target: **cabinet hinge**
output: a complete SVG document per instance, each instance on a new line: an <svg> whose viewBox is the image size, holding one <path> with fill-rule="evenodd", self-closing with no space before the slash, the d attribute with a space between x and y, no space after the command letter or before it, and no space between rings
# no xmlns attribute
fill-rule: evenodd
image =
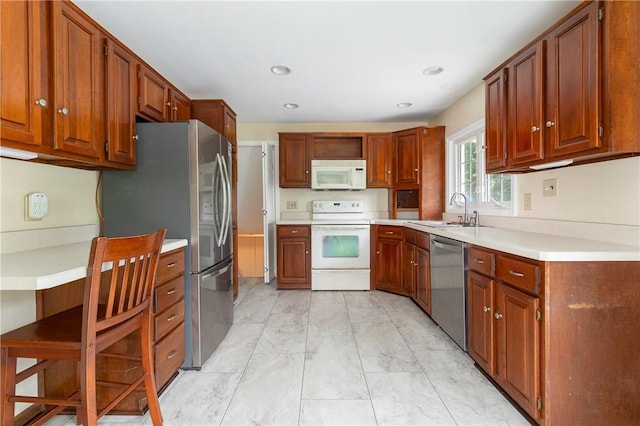
<svg viewBox="0 0 640 426"><path fill-rule="evenodd" d="M109 143L107 142L105 142L105 152L108 153L109 153Z"/></svg>
<svg viewBox="0 0 640 426"><path fill-rule="evenodd" d="M601 139L604 135L604 128L602 123L599 123L598 128L598 134Z"/></svg>
<svg viewBox="0 0 640 426"><path fill-rule="evenodd" d="M268 272L269 270L269 268L268 267L264 267L264 272Z"/></svg>
<svg viewBox="0 0 640 426"><path fill-rule="evenodd" d="M541 411L542 409L542 399L543 398L539 397L537 399L537 411Z"/></svg>
<svg viewBox="0 0 640 426"><path fill-rule="evenodd" d="M542 313L541 308L537 308L536 313L536 319L537 321L541 321L541 319Z"/></svg>
<svg viewBox="0 0 640 426"><path fill-rule="evenodd" d="M107 56L108 56L108 46L106 42L104 44L104 55Z"/></svg>
<svg viewBox="0 0 640 426"><path fill-rule="evenodd" d="M261 154L263 158L266 157L266 152L264 151L263 150Z"/></svg>
<svg viewBox="0 0 640 426"><path fill-rule="evenodd" d="M505 83L506 82L508 81L508 74L505 73L503 77Z"/></svg>
<svg viewBox="0 0 640 426"><path fill-rule="evenodd" d="M141 104L141 97L139 96L137 100L138 104Z"/></svg>
<svg viewBox="0 0 640 426"><path fill-rule="evenodd" d="M600 7L598 11L598 19L599 21L603 21L604 19L604 8L602 7Z"/></svg>

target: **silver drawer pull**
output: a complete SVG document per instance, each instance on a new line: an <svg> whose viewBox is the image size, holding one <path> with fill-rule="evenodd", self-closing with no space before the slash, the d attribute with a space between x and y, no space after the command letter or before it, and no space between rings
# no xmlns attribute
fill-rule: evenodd
<svg viewBox="0 0 640 426"><path fill-rule="evenodd" d="M171 295L176 293L177 290L175 288L173 289L172 289L166 292L167 295Z"/></svg>
<svg viewBox="0 0 640 426"><path fill-rule="evenodd" d="M386 231L385 234L389 235L393 235L395 233L391 231Z"/></svg>
<svg viewBox="0 0 640 426"><path fill-rule="evenodd" d="M173 263L169 263L167 266L167 268L172 268L176 266L178 264L175 262L171 262Z"/></svg>
<svg viewBox="0 0 640 426"><path fill-rule="evenodd" d="M170 359L174 357L178 354L178 350L177 349L173 351L167 356L167 359Z"/></svg>
<svg viewBox="0 0 640 426"><path fill-rule="evenodd" d="M167 322L168 322L172 321L176 319L176 315L174 314L167 318Z"/></svg>
<svg viewBox="0 0 640 426"><path fill-rule="evenodd" d="M484 264L484 260L476 258L475 257L474 262L475 262L479 264Z"/></svg>
<svg viewBox="0 0 640 426"><path fill-rule="evenodd" d="M294 234L298 233L298 231L296 230L291 230L291 233Z"/></svg>
<svg viewBox="0 0 640 426"><path fill-rule="evenodd" d="M510 269L509 274L516 277L524 277L524 274L522 273L517 272L512 270L511 271Z"/></svg>

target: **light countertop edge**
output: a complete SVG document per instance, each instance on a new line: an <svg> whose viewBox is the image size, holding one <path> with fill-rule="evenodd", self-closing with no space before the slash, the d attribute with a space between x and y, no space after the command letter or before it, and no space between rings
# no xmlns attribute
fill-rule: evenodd
<svg viewBox="0 0 640 426"><path fill-rule="evenodd" d="M41 290L51 288L86 277L86 272L91 244L91 240L73 243L3 254L1 260L2 267L0 273L0 290ZM163 253L187 246L187 239L165 239L161 252Z"/></svg>

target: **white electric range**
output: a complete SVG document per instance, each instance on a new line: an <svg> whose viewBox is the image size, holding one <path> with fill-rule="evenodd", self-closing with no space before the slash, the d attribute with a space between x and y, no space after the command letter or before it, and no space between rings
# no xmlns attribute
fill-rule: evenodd
<svg viewBox="0 0 640 426"><path fill-rule="evenodd" d="M312 253L312 269L311 286L312 290L370 290L370 222L365 219L362 201L313 201L312 208L311 239Z"/></svg>

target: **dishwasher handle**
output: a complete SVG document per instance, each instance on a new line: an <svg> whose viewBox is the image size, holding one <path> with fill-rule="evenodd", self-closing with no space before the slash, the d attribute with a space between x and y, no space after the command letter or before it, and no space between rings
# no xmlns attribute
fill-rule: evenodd
<svg viewBox="0 0 640 426"><path fill-rule="evenodd" d="M459 253L460 252L462 252L462 246L454 245L441 242L436 240L432 240L431 243L437 247L446 250Z"/></svg>

